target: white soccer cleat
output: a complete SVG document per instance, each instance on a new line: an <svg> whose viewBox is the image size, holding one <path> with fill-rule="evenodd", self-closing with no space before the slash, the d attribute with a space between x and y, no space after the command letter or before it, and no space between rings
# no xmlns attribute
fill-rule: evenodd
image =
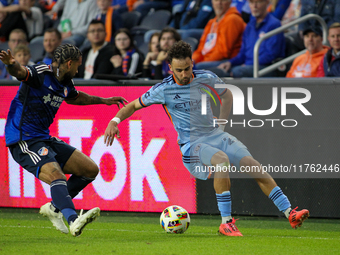
<svg viewBox="0 0 340 255"><path fill-rule="evenodd" d="M98 207L96 207L92 209L83 214L82 215L83 211L82 209L79 216L74 222L71 223L70 227L70 231L73 236L80 236L82 233L83 228L89 223L90 223L96 219L100 214L100 208Z"/></svg>
<svg viewBox="0 0 340 255"><path fill-rule="evenodd" d="M55 213L57 212L54 212L55 207L49 202L42 206L41 207L39 213L43 215L44 217L48 217L49 219L52 223L54 227L57 227L55 228L63 233L68 234L69 232L69 231L63 220L63 216L61 212Z"/></svg>

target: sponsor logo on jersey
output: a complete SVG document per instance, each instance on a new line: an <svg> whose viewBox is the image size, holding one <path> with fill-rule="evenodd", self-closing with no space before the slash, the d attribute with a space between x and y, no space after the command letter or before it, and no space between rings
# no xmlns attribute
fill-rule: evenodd
<svg viewBox="0 0 340 255"><path fill-rule="evenodd" d="M175 99L173 100L181 98L177 93L176 96L172 99Z"/></svg>
<svg viewBox="0 0 340 255"><path fill-rule="evenodd" d="M44 96L43 95L43 99L45 104L49 102L51 102L51 94L49 94Z"/></svg>
<svg viewBox="0 0 340 255"><path fill-rule="evenodd" d="M68 91L66 87L64 89L64 94L66 98L68 94Z"/></svg>
<svg viewBox="0 0 340 255"><path fill-rule="evenodd" d="M201 144L199 144L195 147L194 152L196 153L200 150L201 146Z"/></svg>

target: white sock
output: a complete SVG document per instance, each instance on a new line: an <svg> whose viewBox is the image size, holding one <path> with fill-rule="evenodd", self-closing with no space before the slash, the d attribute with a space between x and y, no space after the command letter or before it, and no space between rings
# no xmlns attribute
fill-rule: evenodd
<svg viewBox="0 0 340 255"><path fill-rule="evenodd" d="M224 224L231 220L232 220L232 216L225 216L227 217L222 217L222 224Z"/></svg>
<svg viewBox="0 0 340 255"><path fill-rule="evenodd" d="M287 219L289 218L290 213L292 209L290 207L287 209L286 210L284 213Z"/></svg>

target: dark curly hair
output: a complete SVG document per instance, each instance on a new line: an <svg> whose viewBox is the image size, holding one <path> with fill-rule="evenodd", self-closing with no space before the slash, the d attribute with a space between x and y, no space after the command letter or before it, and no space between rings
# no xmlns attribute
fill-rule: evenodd
<svg viewBox="0 0 340 255"><path fill-rule="evenodd" d="M173 59L186 59L188 56L191 60L192 56L192 52L190 44L187 43L181 40L182 41L177 42L169 49L168 54L168 60L171 65Z"/></svg>
<svg viewBox="0 0 340 255"><path fill-rule="evenodd" d="M57 47L55 51L54 50L53 58L52 62L56 62L58 63L58 67L60 67L60 65L70 60L79 60L79 59L82 55L81 51L75 46L71 44L65 44Z"/></svg>

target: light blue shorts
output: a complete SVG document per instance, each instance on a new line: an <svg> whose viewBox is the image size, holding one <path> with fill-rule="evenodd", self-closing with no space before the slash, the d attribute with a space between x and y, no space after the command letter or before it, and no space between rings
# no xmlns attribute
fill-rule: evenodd
<svg viewBox="0 0 340 255"><path fill-rule="evenodd" d="M226 132L219 130L215 130L211 135L205 136L194 141L186 144L181 147L182 157L183 162L185 166L189 171L192 175L199 179L206 180L209 176L210 173L207 166L211 166L211 159L213 155L220 151L226 153L229 158L231 165L236 167L238 171L240 167L240 161L243 157L248 156L252 156L245 145L241 142L235 137Z"/></svg>

